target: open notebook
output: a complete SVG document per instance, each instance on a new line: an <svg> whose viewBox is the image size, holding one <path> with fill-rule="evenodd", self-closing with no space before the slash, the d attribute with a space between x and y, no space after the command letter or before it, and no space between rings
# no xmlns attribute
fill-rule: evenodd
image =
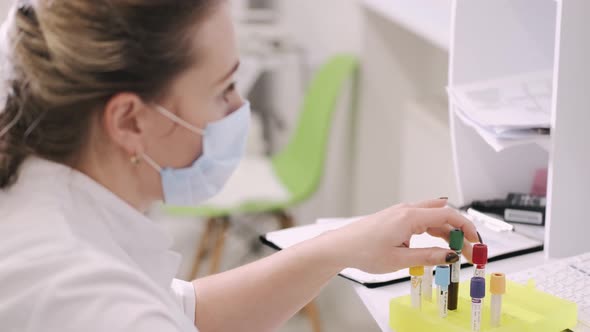
<svg viewBox="0 0 590 332"><path fill-rule="evenodd" d="M476 224L484 241L488 246L489 261L492 261L543 250L543 242L513 231L505 232L497 232L489 229L483 225ZM278 250L287 248L309 239L313 238L327 231L337 229L357 220L358 218L350 219L321 219L315 224L297 227L268 233L260 237L263 243ZM392 284L398 282L409 280L408 269L386 274L370 274L350 267L340 272L340 276L361 284L369 288L375 288ZM413 236L411 240L411 247L439 247L448 248L448 244L444 240L425 234ZM462 267L468 266L469 262L462 256Z"/></svg>

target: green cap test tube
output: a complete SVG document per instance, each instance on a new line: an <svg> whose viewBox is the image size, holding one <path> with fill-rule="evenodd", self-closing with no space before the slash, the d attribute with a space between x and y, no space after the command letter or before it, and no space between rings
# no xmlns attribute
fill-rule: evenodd
<svg viewBox="0 0 590 332"><path fill-rule="evenodd" d="M455 263L451 264L451 270L450 274L451 278L451 282L449 286L448 303L448 310L457 310L460 276L461 261L460 259ZM461 256L461 252L464 244L464 234L462 230L458 229L455 229L450 232L450 248L456 252L458 256Z"/></svg>

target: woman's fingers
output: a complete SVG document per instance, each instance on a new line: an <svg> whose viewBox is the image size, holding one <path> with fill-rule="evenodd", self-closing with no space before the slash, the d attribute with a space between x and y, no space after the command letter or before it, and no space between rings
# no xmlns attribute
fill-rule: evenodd
<svg viewBox="0 0 590 332"><path fill-rule="evenodd" d="M445 240L448 244L450 240L450 232L454 229L455 229L453 226L446 224L444 226L438 227L429 228L427 231L428 234L432 236L441 238Z"/></svg>
<svg viewBox="0 0 590 332"><path fill-rule="evenodd" d="M427 230L427 233L432 236L438 237L444 239L449 244L450 238L450 234L451 230L456 229L452 226L447 224L441 227L431 228ZM462 254L471 262L472 258L472 254L473 244L469 241L465 239L464 244L462 251Z"/></svg>
<svg viewBox="0 0 590 332"><path fill-rule="evenodd" d="M436 199L428 200L420 202L408 203L403 203L392 206L385 211L397 211L401 209L418 208L441 208L446 206L448 199L444 198L439 198L441 199Z"/></svg>
<svg viewBox="0 0 590 332"><path fill-rule="evenodd" d="M454 251L448 249L436 248L393 248L393 263L397 269L401 269L413 266L432 266L448 264L457 262L460 258Z"/></svg>
<svg viewBox="0 0 590 332"><path fill-rule="evenodd" d="M438 198L440 199L436 199L430 200L414 203L409 204L409 206L416 208L441 208L445 207L449 199L445 198Z"/></svg>
<svg viewBox="0 0 590 332"><path fill-rule="evenodd" d="M472 260L473 244L471 243L466 241L462 250L462 255L463 255L467 258L469 262L472 262Z"/></svg>
<svg viewBox="0 0 590 332"><path fill-rule="evenodd" d="M461 229L464 233L467 240L471 242L479 242L479 237L476 228L472 222L453 209L445 208L418 208L416 209L411 209L407 212L413 227L413 234L421 234L433 228L441 228L446 225L450 225L454 228Z"/></svg>

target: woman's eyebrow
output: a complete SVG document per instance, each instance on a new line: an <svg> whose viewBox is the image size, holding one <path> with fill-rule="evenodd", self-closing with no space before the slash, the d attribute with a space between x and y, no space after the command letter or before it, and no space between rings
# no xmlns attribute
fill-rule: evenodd
<svg viewBox="0 0 590 332"><path fill-rule="evenodd" d="M216 83L217 85L223 83L237 71L240 65L240 61L237 61L233 66L231 70L226 74Z"/></svg>

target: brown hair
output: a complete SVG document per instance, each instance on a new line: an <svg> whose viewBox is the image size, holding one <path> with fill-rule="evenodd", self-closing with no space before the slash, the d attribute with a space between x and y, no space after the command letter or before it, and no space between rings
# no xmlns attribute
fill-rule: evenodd
<svg viewBox="0 0 590 332"><path fill-rule="evenodd" d="M65 162L79 151L90 128L92 115L103 107L113 95L123 91L135 93L149 102L165 93L166 86L179 74L194 62L194 47L191 37L197 23L204 18L217 0L28 0L18 2L17 10L13 11L7 36L10 73L6 82L8 89L4 109L0 111L0 189L7 187L16 181L19 167L30 154L58 162Z"/></svg>

